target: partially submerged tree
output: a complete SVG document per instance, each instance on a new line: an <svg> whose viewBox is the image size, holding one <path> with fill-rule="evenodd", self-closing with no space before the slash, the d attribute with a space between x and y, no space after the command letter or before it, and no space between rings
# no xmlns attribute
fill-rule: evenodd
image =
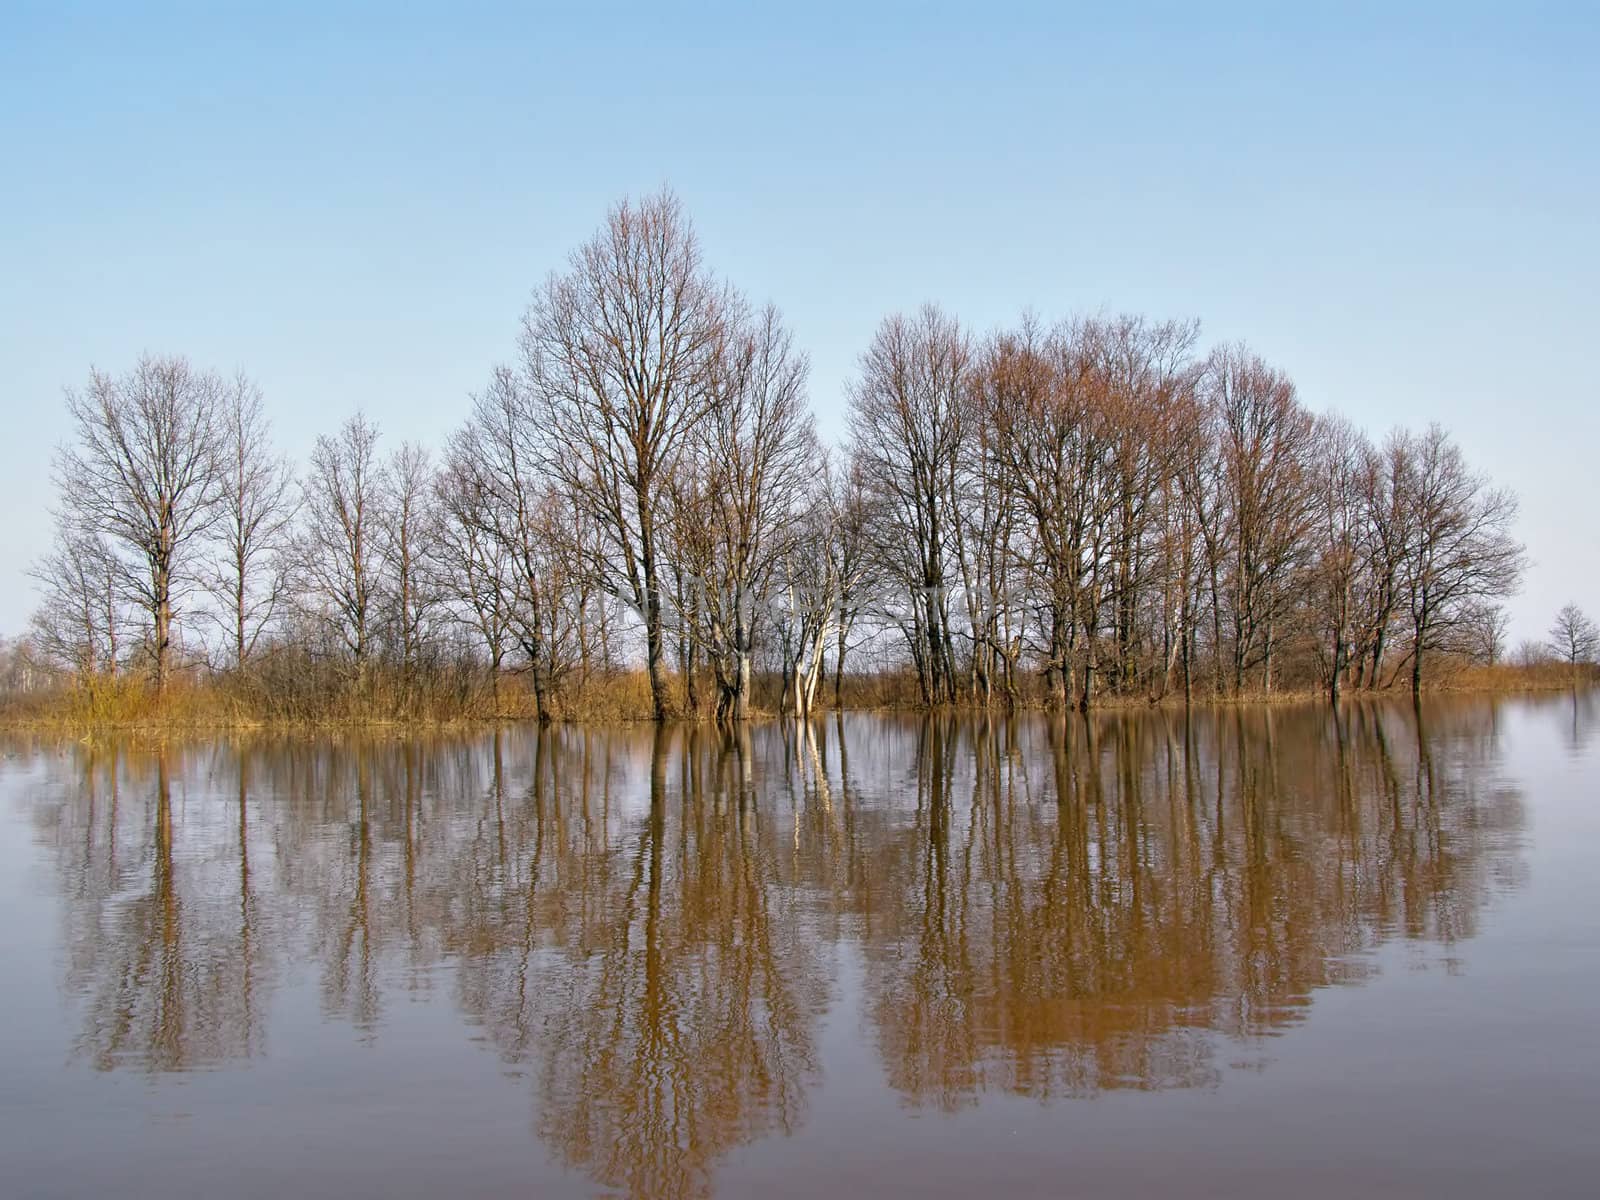
<svg viewBox="0 0 1600 1200"><path fill-rule="evenodd" d="M583 534L595 525L556 494L557 487L546 474L547 431L542 424L542 406L527 381L506 368L499 368L473 403L469 420L451 438L445 465L456 495L453 516L475 524L486 550L504 565L503 594L496 603L533 686L534 713L542 720L550 716L550 694L566 667L566 653L557 636L566 626L562 612L568 584L592 591L607 568L602 546ZM587 652L579 645L579 660Z"/></svg>
<svg viewBox="0 0 1600 1200"><path fill-rule="evenodd" d="M693 587L693 608L678 614L688 636L703 646L718 686L717 716L740 721L748 715L755 641L773 585L773 574L799 534L796 520L816 486L821 460L805 395L807 364L771 307L730 329L711 376L712 405L697 427L691 450L672 480L672 545Z"/></svg>
<svg viewBox="0 0 1600 1200"><path fill-rule="evenodd" d="M823 674L825 656L837 631L840 610L841 580L836 559L832 555L834 515L825 492L820 492L805 512L796 514L794 535L788 539L778 566L778 585L769 609L777 628L782 669L780 711L805 720L813 713Z"/></svg>
<svg viewBox="0 0 1600 1200"><path fill-rule="evenodd" d="M956 320L929 304L910 317L895 315L881 323L861 361L861 375L850 391L850 430L857 458L882 520L877 539L886 573L895 576L903 597L901 622L925 702L935 705L956 699L957 672L947 585L956 507L951 488L962 440L973 351L969 339Z"/></svg>
<svg viewBox="0 0 1600 1200"><path fill-rule="evenodd" d="M633 604L643 623L653 707L659 719L670 709L663 640L664 570L660 558L664 498L675 465L695 427L710 406L709 374L720 350L730 298L703 266L695 233L674 195L664 192L636 203L625 201L612 210L603 229L573 254L566 272L549 277L525 316L522 343L527 380L539 402L538 425L545 439L544 466L604 538L603 568L606 586Z"/></svg>
<svg viewBox="0 0 1600 1200"><path fill-rule="evenodd" d="M1363 468L1372 447L1352 425L1340 418L1324 418L1317 423L1315 448L1311 468L1315 548L1309 571L1314 591L1311 605L1318 627L1317 643L1331 701L1336 704L1356 646L1360 586L1362 581L1362 544L1366 529L1366 513L1361 484Z"/></svg>
<svg viewBox="0 0 1600 1200"><path fill-rule="evenodd" d="M1523 548L1510 533L1518 506L1512 493L1492 487L1486 478L1470 469L1456 444L1440 426L1433 425L1413 441L1409 472L1404 476L1404 502L1411 515L1413 533L1403 561L1402 579L1410 620L1411 644L1411 686L1414 694L1421 692L1426 654L1455 647L1462 629L1483 602L1503 598L1517 591L1525 561Z"/></svg>
<svg viewBox="0 0 1600 1200"><path fill-rule="evenodd" d="M830 554L838 581L838 614L833 662L835 706L842 706L844 673L847 654L852 649L851 638L858 624L872 612L881 584L871 546L872 529L876 511L866 488L861 464L854 453L850 453L843 468L827 472L832 540Z"/></svg>
<svg viewBox="0 0 1600 1200"><path fill-rule="evenodd" d="M1056 703L1068 703L1076 692L1078 649L1088 603L1091 529L1098 524L1100 508L1097 467L1104 448L1104 431L1094 392L1092 363L1079 326L1063 326L1047 332L1028 319L1018 331L997 335L986 349L974 381L983 419L991 430L988 468L1001 476L1027 530L1021 555L1041 630L1042 667Z"/></svg>
<svg viewBox="0 0 1600 1200"><path fill-rule="evenodd" d="M1311 460L1314 426L1312 415L1299 405L1290 379L1241 346L1230 346L1214 352L1206 372L1205 397L1214 412L1220 436L1221 512L1227 556L1222 591L1230 634L1230 680L1235 694L1243 690L1248 672L1260 670L1263 690L1272 690L1274 659L1290 610L1297 573L1305 563L1313 517Z"/></svg>

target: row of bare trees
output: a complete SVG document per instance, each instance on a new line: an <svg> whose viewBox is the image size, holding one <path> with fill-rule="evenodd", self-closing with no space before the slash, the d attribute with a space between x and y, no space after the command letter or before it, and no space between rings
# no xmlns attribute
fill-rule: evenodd
<svg viewBox="0 0 1600 1200"><path fill-rule="evenodd" d="M883 321L864 353L849 398L848 444L830 453L819 443L807 397L808 364L775 308L755 306L707 268L681 206L668 193L615 207L602 229L539 288L524 317L516 360L496 369L438 455L408 443L386 452L377 424L361 413L319 440L299 473L274 448L258 389L170 358L147 357L123 377L96 374L67 400L75 439L57 455L58 542L34 570L42 592L34 642L64 667L86 678L141 667L161 691L177 663L238 672L287 649L336 665L355 686L378 670L409 677L468 663L496 694L506 672L523 675L539 716L557 713L573 684L642 661L656 718L682 707L742 720L760 679L782 710L805 714L863 667L906 673L924 705L1015 703L1041 697L1086 708L1102 695L1232 694L1316 685L1329 690L1423 684L1426 663L1445 652L1494 657L1505 630L1496 602L1518 588L1524 555L1511 533L1516 501L1471 470L1443 429L1395 433L1376 445L1343 420L1305 409L1288 377L1240 345L1201 352L1195 323L1096 317L1046 325L1032 318L982 338L936 307Z"/></svg>
<svg viewBox="0 0 1600 1200"><path fill-rule="evenodd" d="M912 318L890 318L877 331L852 398L853 461L876 517L874 555L927 702L1018 697L1023 668L1044 674L1057 701L1087 708L1099 691L1162 697L1175 688L1233 695L1314 681L1337 697L1341 688L1389 686L1402 672L1420 690L1428 657L1504 637L1496 602L1518 588L1524 556L1511 531L1516 500L1471 470L1443 428L1396 432L1378 446L1339 417L1314 415L1300 403L1289 378L1240 345L1197 354L1195 325L1131 317L1079 319L1048 328L1028 318L1019 327L976 340L940 310L928 307Z"/></svg>

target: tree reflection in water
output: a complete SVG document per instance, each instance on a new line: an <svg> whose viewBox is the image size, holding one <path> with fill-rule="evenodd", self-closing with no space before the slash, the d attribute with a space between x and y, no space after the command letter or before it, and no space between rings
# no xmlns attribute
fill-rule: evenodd
<svg viewBox="0 0 1600 1200"><path fill-rule="evenodd" d="M996 1090L1047 1100L1114 1089L1214 1086L1220 1056L1263 1055L1264 1038L1302 1018L1316 989L1366 977L1373 947L1395 936L1452 946L1470 935L1492 891L1517 883L1521 800L1497 780L1498 712L1490 700L1407 706L1294 707L1023 718L831 716L808 727L765 723L731 736L708 728L511 730L473 737L250 739L199 746L78 746L65 750L33 813L60 866L69 992L82 1015L78 1052L97 1067L179 1071L263 1054L272 996L309 970L326 1012L381 1047L389 995L452 1003L533 1093L536 1135L595 1182L640 1196L706 1194L718 1161L741 1142L798 1127L819 1080L818 1023L830 1004L859 1001L888 1082L908 1104L954 1110ZM1569 741L1591 737L1595 710L1572 701ZM842 958L860 962L861 996L840 994Z"/></svg>
<svg viewBox="0 0 1600 1200"><path fill-rule="evenodd" d="M1392 710L1352 706L1336 722L1322 710L1239 710L1185 720L1158 713L1025 724L928 722L916 759L916 807L875 856L893 898L875 900L881 924L867 946L871 1005L889 1078L910 1102L954 1108L993 1088L1044 1098L1110 1089L1211 1085L1218 1034L1247 1043L1300 1018L1315 988L1361 979L1370 966L1362 953L1396 932L1449 944L1470 935L1495 876L1503 879L1521 817L1519 801L1483 782L1493 749L1487 710L1454 709L1435 732L1422 723L1400 750ZM1429 750L1434 740L1451 740L1448 762Z"/></svg>

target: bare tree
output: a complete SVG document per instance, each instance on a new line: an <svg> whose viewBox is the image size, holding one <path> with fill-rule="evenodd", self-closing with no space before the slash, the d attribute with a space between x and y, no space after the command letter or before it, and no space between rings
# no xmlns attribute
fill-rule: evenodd
<svg viewBox="0 0 1600 1200"><path fill-rule="evenodd" d="M1315 504L1315 549L1309 576L1315 589L1312 604L1319 635L1318 644L1331 701L1337 705L1354 646L1358 588L1362 565L1362 544L1366 529L1366 509L1362 487L1363 470L1372 449L1363 436L1344 419L1333 417L1317 421L1312 485Z"/></svg>
<svg viewBox="0 0 1600 1200"><path fill-rule="evenodd" d="M1355 684L1369 688L1380 686L1385 658L1403 601L1402 569L1414 537L1414 512L1409 503L1408 481L1412 475L1413 438L1399 431L1390 435L1382 449L1368 448L1358 478L1363 510L1363 531L1354 632Z"/></svg>
<svg viewBox="0 0 1600 1200"><path fill-rule="evenodd" d="M685 575L694 580L693 610L679 613L687 635L704 647L718 685L717 715L723 719L742 720L747 718L755 640L776 567L795 536L794 520L817 477L820 458L805 395L807 360L796 353L776 311L770 307L730 332L712 374L713 405L698 425L692 450L673 479L672 543Z"/></svg>
<svg viewBox="0 0 1600 1200"><path fill-rule="evenodd" d="M983 420L969 437L988 447L982 459L1002 483L986 504L996 514L980 543L1016 537L1016 553L1032 583L1046 673L1054 700L1063 704L1077 689L1080 708L1091 704L1103 650L1108 685L1124 692L1146 685L1159 696L1180 658L1188 678L1194 573L1192 504L1215 510L1214 469L1203 472L1189 353L1196 329L1187 322L1150 323L1136 317L1070 322L1045 332L1029 317L1018 331L997 335L986 350L975 384ZM998 559L988 570L990 594L1005 592ZM984 497L974 481L961 491Z"/></svg>
<svg viewBox="0 0 1600 1200"><path fill-rule="evenodd" d="M911 317L891 316L879 327L861 362L861 378L850 388L850 427L855 450L885 521L878 539L886 569L898 575L909 604L904 625L925 701L936 704L954 700L957 674L951 633L948 565L956 516L950 488L961 443L973 354L969 339L954 319L930 304Z"/></svg>
<svg viewBox="0 0 1600 1200"><path fill-rule="evenodd" d="M875 510L865 483L863 467L857 455L851 452L843 470L829 472L832 541L831 554L838 583L839 607L834 658L834 705L842 707L844 669L853 631L874 602L880 583L872 550L872 526Z"/></svg>
<svg viewBox="0 0 1600 1200"><path fill-rule="evenodd" d="M1505 657L1510 624L1510 615L1504 606L1497 603L1485 601L1476 604L1464 623L1464 635L1467 651L1475 660L1490 666L1496 665Z"/></svg>
<svg viewBox="0 0 1600 1200"><path fill-rule="evenodd" d="M94 371L84 392L68 391L66 399L76 441L56 455L56 482L76 524L103 537L124 567L125 589L146 618L156 692L165 690L178 605L200 570L198 550L218 519L222 490L218 464L218 418L226 390L217 375L196 370L184 358L146 356L128 374L116 378Z"/></svg>
<svg viewBox="0 0 1600 1200"><path fill-rule="evenodd" d="M676 461L709 403L708 374L719 350L729 298L702 266L696 236L674 195L664 192L638 203L623 202L611 211L604 229L572 255L567 272L548 279L525 316L522 343L528 381L541 402L540 427L546 438L545 466L605 538L605 586L630 601L643 619L653 707L659 720L669 708L663 653L663 590L659 546L662 498Z"/></svg>
<svg viewBox="0 0 1600 1200"><path fill-rule="evenodd" d="M1551 662L1551 651L1548 643L1533 639L1525 639L1518 644L1513 654L1513 659L1517 665L1526 668L1537 667Z"/></svg>
<svg viewBox="0 0 1600 1200"><path fill-rule="evenodd" d="M1275 643L1292 599L1290 584L1304 560L1313 509L1308 465L1314 427L1312 416L1299 404L1291 380L1240 345L1214 351L1205 375L1204 397L1215 413L1220 440L1222 511L1227 549L1223 596L1231 628L1231 682L1235 694L1244 688L1247 671L1259 666L1264 688L1271 690Z"/></svg>
<svg viewBox="0 0 1600 1200"><path fill-rule="evenodd" d="M434 483L439 528L431 546L435 591L450 598L454 618L477 635L485 651L495 708L499 711L501 674L506 655L512 644L515 567L509 547L498 535L498 525L493 509L496 497L476 463L452 453Z"/></svg>
<svg viewBox="0 0 1600 1200"><path fill-rule="evenodd" d="M377 523L381 541L379 561L382 574L383 599L392 646L401 665L409 672L417 666L426 636L426 623L437 602L428 568L435 531L430 505L433 479L428 452L416 443L405 442L391 454L381 468L378 489Z"/></svg>
<svg viewBox="0 0 1600 1200"><path fill-rule="evenodd" d="M297 504L292 467L271 445L269 424L259 389L240 373L225 392L217 418L219 509L216 531L219 559L209 583L226 630L229 661L236 667L245 665L261 635L281 609L288 577L288 551Z"/></svg>
<svg viewBox="0 0 1600 1200"><path fill-rule="evenodd" d="M1410 468L1404 480L1404 500L1411 514L1413 534L1403 564L1403 578L1411 625L1411 682L1413 694L1420 693L1424 677L1424 658L1430 652L1453 648L1461 628L1480 603L1508 596L1517 590L1524 564L1524 549L1509 532L1518 507L1512 493L1491 487L1487 479L1469 469L1459 449L1440 426L1434 424L1414 440Z"/></svg>
<svg viewBox="0 0 1600 1200"><path fill-rule="evenodd" d="M41 602L32 619L34 643L45 655L87 681L98 674L116 675L119 666L120 642L125 623L124 569L100 536L58 518L55 547L29 570L39 589Z"/></svg>
<svg viewBox="0 0 1600 1200"><path fill-rule="evenodd" d="M1600 650L1600 627L1575 604L1568 603L1558 612L1549 634L1549 646L1556 656L1571 666L1593 662Z"/></svg>
<svg viewBox="0 0 1600 1200"><path fill-rule="evenodd" d="M1118 691L1131 692L1147 684L1159 691L1177 655L1163 549L1164 501L1181 459L1182 439L1197 374L1190 355L1199 329L1193 321L1152 321L1134 314L1090 322L1095 371L1107 438L1103 470L1106 563L1101 571L1110 637L1110 681Z"/></svg>
<svg viewBox="0 0 1600 1200"><path fill-rule="evenodd" d="M587 653L587 619L597 576L591 567L594 547L584 539L590 528L570 496L557 486L547 486L536 495L534 506L528 516L529 541L539 555L535 568L545 588L544 603L540 604L537 640L542 659L534 677L544 679L547 690L554 694L575 668L581 668ZM531 631L521 634L528 643L534 640Z"/></svg>
<svg viewBox="0 0 1600 1200"><path fill-rule="evenodd" d="M58 683L60 676L59 659L52 661L33 638L24 636L20 638L0 638L0 698L18 697L51 689Z"/></svg>
<svg viewBox="0 0 1600 1200"><path fill-rule="evenodd" d="M373 651L373 624L380 580L381 534L378 515L381 468L377 456L378 428L359 412L334 435L319 436L312 451L308 473L303 483L303 542L298 558L310 594L322 603L322 613L349 652L359 671L365 667Z"/></svg>
<svg viewBox="0 0 1600 1200"><path fill-rule="evenodd" d="M974 384L991 431L990 469L1000 474L1025 516L1028 533L1020 551L1032 583L1047 640L1043 666L1057 704L1065 704L1075 690L1077 633L1087 580L1088 527L1094 520L1094 465L1100 454L1101 434L1090 386L1091 365L1074 328L1065 326L1047 334L1030 319L1016 332L999 335L986 347Z"/></svg>
<svg viewBox="0 0 1600 1200"><path fill-rule="evenodd" d="M787 543L778 567L778 588L770 608L778 630L783 671L782 711L804 720L814 711L817 691L822 679L825 654L837 629L840 605L840 581L837 561L831 551L833 513L825 490L819 490L808 508L794 517L795 534Z"/></svg>
<svg viewBox="0 0 1600 1200"><path fill-rule="evenodd" d="M550 630L557 626L561 580L572 577L593 578L604 569L599 548L575 537L553 542L550 535L562 529L549 518L556 502L543 471L546 432L541 424L542 408L527 385L508 369L496 369L487 388L474 398L473 411L466 425L452 438L448 452L449 471L478 497L471 506L458 508L459 516L480 522L479 532L502 552L509 567L509 592L504 609L511 633L522 652L533 687L537 716L546 719L559 658L558 648L549 644Z"/></svg>

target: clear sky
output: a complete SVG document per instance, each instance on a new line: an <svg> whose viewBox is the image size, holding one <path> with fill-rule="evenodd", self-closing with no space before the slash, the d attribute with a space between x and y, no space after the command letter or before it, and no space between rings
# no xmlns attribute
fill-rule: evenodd
<svg viewBox="0 0 1600 1200"><path fill-rule="evenodd" d="M302 459L312 439L363 406L391 437L440 443L494 363L509 358L530 289L600 223L610 202L670 183L697 223L710 263L758 300L776 301L813 359L812 397L825 433L840 432L844 386L878 319L934 299L982 331L1031 307L1047 318L1088 309L1200 318L1207 340L1242 339L1292 374L1312 408L1337 408L1377 435L1395 423L1445 422L1474 463L1519 492L1532 566L1512 637L1539 636L1569 598L1600 615L1595 525L1600 417L1592 360L1600 335L1600 6L1521 4L1010 5L998 3L634 5L77 4L0 2L0 496L0 633L21 633L35 600L24 567L49 544L50 453L66 434L60 395L95 367L122 372L146 349L252 375L264 389L283 447Z"/></svg>

